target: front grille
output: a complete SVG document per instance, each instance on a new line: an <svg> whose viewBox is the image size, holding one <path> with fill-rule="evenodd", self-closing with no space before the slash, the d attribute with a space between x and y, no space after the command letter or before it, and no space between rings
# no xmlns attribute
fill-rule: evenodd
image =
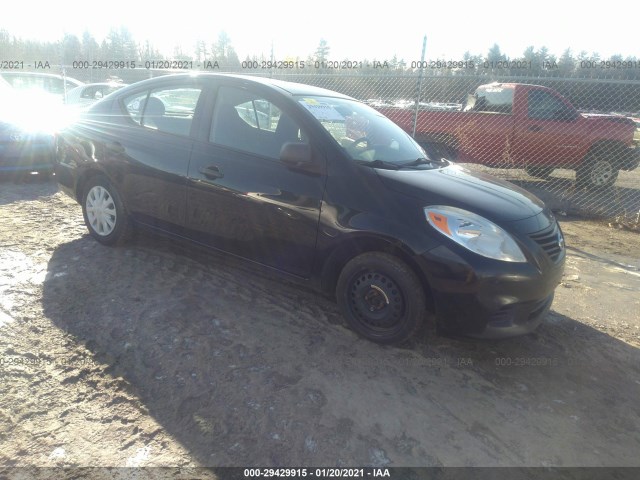
<svg viewBox="0 0 640 480"><path fill-rule="evenodd" d="M539 300L510 304L502 306L499 310L493 313L489 318L488 325L494 328L507 328L513 325L526 325L539 320L541 315L550 307L553 299L553 293L547 297Z"/></svg>
<svg viewBox="0 0 640 480"><path fill-rule="evenodd" d="M514 318L515 314L515 309L513 304L502 307L497 311L490 316L488 324L493 327L501 328L505 328L513 325Z"/></svg>
<svg viewBox="0 0 640 480"><path fill-rule="evenodd" d="M529 235L538 244L539 244L552 261L555 262L560 258L564 249L564 243L559 229L557 223L554 223L545 229Z"/></svg>

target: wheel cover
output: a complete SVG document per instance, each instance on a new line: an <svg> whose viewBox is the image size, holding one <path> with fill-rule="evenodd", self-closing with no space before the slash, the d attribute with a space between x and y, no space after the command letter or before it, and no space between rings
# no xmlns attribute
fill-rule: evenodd
<svg viewBox="0 0 640 480"><path fill-rule="evenodd" d="M86 207L87 218L90 225L94 232L101 236L107 236L113 232L115 228L117 219L117 213L115 203L111 195L107 189L98 185L91 188L87 195L85 207Z"/></svg>
<svg viewBox="0 0 640 480"><path fill-rule="evenodd" d="M593 185L600 186L610 184L614 175L614 170L611 163L603 160L599 160L594 163L591 172L591 181Z"/></svg>
<svg viewBox="0 0 640 480"><path fill-rule="evenodd" d="M364 272L354 276L350 283L348 304L354 318L364 327L370 330L381 333L391 331L401 326L405 310L405 303L399 287L394 281L383 273L373 272Z"/></svg>

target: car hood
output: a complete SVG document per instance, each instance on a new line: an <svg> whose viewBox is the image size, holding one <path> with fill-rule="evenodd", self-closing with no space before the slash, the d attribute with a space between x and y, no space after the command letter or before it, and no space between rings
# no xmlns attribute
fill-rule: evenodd
<svg viewBox="0 0 640 480"><path fill-rule="evenodd" d="M593 124L605 124L603 125L614 123L624 125L631 128L635 128L635 122L630 118L619 115L613 114L596 114L582 113L581 115L586 119Z"/></svg>
<svg viewBox="0 0 640 480"><path fill-rule="evenodd" d="M511 183L483 173L470 171L457 165L452 165L444 168L425 170L390 170L380 169L376 170L383 183L391 190L418 198L424 201L424 206L435 205L447 205L462 208L481 215L493 221L507 222L525 219L539 214L544 208L543 202L534 195Z"/></svg>
<svg viewBox="0 0 640 480"><path fill-rule="evenodd" d="M582 117L589 119L593 119L608 120L617 121L621 123L628 123L628 120L632 120L630 118L615 114L595 113L581 113Z"/></svg>

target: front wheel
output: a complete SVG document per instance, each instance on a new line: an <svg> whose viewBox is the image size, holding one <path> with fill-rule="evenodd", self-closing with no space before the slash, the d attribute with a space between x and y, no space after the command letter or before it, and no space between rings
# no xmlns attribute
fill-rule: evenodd
<svg viewBox="0 0 640 480"><path fill-rule="evenodd" d="M90 179L85 186L82 204L84 220L89 232L96 240L105 245L114 245L123 241L129 236L131 229L130 221L117 191L104 176L98 176Z"/></svg>
<svg viewBox="0 0 640 480"><path fill-rule="evenodd" d="M585 160L584 164L576 169L576 182L579 187L598 188L608 187L614 185L617 179L619 171L616 165L610 160L595 156Z"/></svg>
<svg viewBox="0 0 640 480"><path fill-rule="evenodd" d="M425 293L421 283L413 271L403 262L392 255L380 252L368 252L355 257L346 264L339 277L336 289L338 304L350 327L365 338L381 344L399 344L413 336L423 323L426 313Z"/></svg>

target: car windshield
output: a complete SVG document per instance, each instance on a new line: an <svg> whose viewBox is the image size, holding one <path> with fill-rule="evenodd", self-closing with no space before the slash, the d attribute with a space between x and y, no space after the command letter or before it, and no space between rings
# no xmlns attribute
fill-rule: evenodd
<svg viewBox="0 0 640 480"><path fill-rule="evenodd" d="M314 96L304 96L299 99L299 103L313 115L352 159L356 162L378 168L432 168L436 166L441 166L439 162L431 162L422 148L403 130L390 120L372 108L362 103L348 99Z"/></svg>

